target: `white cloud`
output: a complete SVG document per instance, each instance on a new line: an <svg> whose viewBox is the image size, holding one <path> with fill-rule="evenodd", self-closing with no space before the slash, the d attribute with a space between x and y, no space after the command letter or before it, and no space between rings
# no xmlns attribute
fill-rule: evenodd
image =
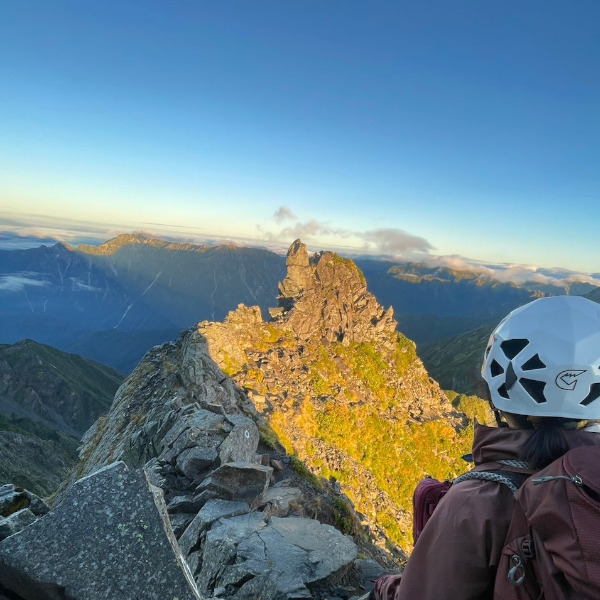
<svg viewBox="0 0 600 600"><path fill-rule="evenodd" d="M35 287L43 287L49 284L47 282L38 280L21 274L19 275L7 275L0 278L0 290L4 290L14 292L22 291L26 286Z"/></svg>
<svg viewBox="0 0 600 600"><path fill-rule="evenodd" d="M359 234L367 243L375 246L377 252L391 254L397 254L416 251L423 252L427 252L434 248L428 241L421 237L412 235L400 229L380 229L369 231Z"/></svg>
<svg viewBox="0 0 600 600"><path fill-rule="evenodd" d="M459 255L441 256L424 255L416 261L430 268L449 268L455 270L472 272L473 277L478 277L495 280L501 283L512 283L523 286L530 284L535 284L539 286L552 286L565 289L574 284L580 283L600 287L600 280L585 274L581 274L565 269L552 268L547 269L529 265L502 264L498 265L485 265L477 263Z"/></svg>
<svg viewBox="0 0 600 600"><path fill-rule="evenodd" d="M335 230L328 226L313 219L303 223L296 223L293 227L284 228L278 236L290 239L309 239L319 235L328 235L337 233L339 235L344 235L343 230Z"/></svg>
<svg viewBox="0 0 600 600"><path fill-rule="evenodd" d="M297 218L293 212L289 208L282 206L274 213L273 218L276 223L280 224L285 220L297 220Z"/></svg>

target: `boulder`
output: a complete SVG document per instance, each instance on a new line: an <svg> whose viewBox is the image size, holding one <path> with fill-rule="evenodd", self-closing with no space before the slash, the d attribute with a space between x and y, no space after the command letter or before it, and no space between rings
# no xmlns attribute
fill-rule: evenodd
<svg viewBox="0 0 600 600"><path fill-rule="evenodd" d="M200 589L212 594L215 589L224 588L227 596L242 600L288 600L312 597L310 589L316 586L323 587L337 583L350 567L357 555L356 546L352 540L334 528L310 519L288 517L284 519L273 517L266 523L264 517L257 512L237 517L218 520L208 532L203 549L202 564L197 580Z"/></svg>
<svg viewBox="0 0 600 600"><path fill-rule="evenodd" d="M6 484L0 487L0 517L7 517L13 513L25 508L29 508L34 515L40 516L48 512L49 509L45 502L36 495L25 489L11 484Z"/></svg>
<svg viewBox="0 0 600 600"><path fill-rule="evenodd" d="M259 442L259 433L258 428L252 419L239 415L227 415L228 422L232 424L233 428L221 445L219 449L219 455L221 464L236 462L254 462L255 457Z"/></svg>
<svg viewBox="0 0 600 600"><path fill-rule="evenodd" d="M198 491L215 491L221 498L229 500L239 500L247 502L251 508L255 508L260 502L262 496L268 488L272 473L272 468L257 464L245 462L236 462L223 465L213 472L210 477L206 478L198 488Z"/></svg>
<svg viewBox="0 0 600 600"><path fill-rule="evenodd" d="M16 486L12 484L6 484L0 487L0 541L16 533L32 523L39 517L47 513L49 509L45 502L36 495L25 489Z"/></svg>
<svg viewBox="0 0 600 600"><path fill-rule="evenodd" d="M27 507L16 512L5 518L0 518L0 541L20 531L35 521L37 518Z"/></svg>
<svg viewBox="0 0 600 600"><path fill-rule="evenodd" d="M201 598L175 540L168 519L161 491L149 484L143 472L130 470L122 463L114 463L78 481L69 490L61 504L21 531L0 542L0 587L25 600L50 600L56 598L67 598L71 600L97 600L101 598L160 600L197 600Z"/></svg>
<svg viewBox="0 0 600 600"><path fill-rule="evenodd" d="M186 556L194 549L202 533L212 525L216 521L221 518L227 518L249 513L249 506L245 502L220 500L215 499L208 501L188 526L178 541L182 553Z"/></svg>
<svg viewBox="0 0 600 600"><path fill-rule="evenodd" d="M226 420L224 416L200 409L180 416L175 422L172 428L168 431L163 440L163 451L159 457L159 461L168 462L174 464L178 461L178 467L202 468L201 463L208 467L218 456L218 449L228 433L225 427ZM186 460L185 456L193 449L195 453ZM187 449L188 453L184 454Z"/></svg>
<svg viewBox="0 0 600 600"><path fill-rule="evenodd" d="M271 516L284 517L288 515L292 509L291 505L302 505L304 498L302 491L296 487L291 487L283 485L277 486L277 485L268 489L262 496L259 509Z"/></svg>

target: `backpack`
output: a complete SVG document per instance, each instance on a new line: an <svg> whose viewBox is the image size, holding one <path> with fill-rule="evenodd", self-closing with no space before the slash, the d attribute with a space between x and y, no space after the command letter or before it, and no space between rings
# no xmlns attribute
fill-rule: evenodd
<svg viewBox="0 0 600 600"><path fill-rule="evenodd" d="M516 493L512 516L495 580L494 600L600 600L600 446L585 446L573 449L527 480Z"/></svg>
<svg viewBox="0 0 600 600"><path fill-rule="evenodd" d="M420 481L417 485L413 493L412 504L413 502L413 543L416 543L418 538L432 515L435 509L452 485L452 481L448 480L440 481L430 476L426 476L426 478Z"/></svg>
<svg viewBox="0 0 600 600"><path fill-rule="evenodd" d="M430 476L426 477L418 483L413 493L413 542L415 543L432 515L436 507L449 490L451 486L467 480L474 479L493 481L508 486L514 494L528 475L527 474L499 469L486 469L484 464L477 469L470 471L453 480L440 481ZM499 464L515 468L526 468L525 464L519 461L500 460L489 466L494 466Z"/></svg>

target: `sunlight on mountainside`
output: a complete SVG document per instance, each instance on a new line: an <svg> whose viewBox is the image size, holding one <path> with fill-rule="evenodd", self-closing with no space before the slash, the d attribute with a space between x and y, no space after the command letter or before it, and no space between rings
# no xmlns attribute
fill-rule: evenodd
<svg viewBox="0 0 600 600"><path fill-rule="evenodd" d="M281 284L280 309L274 310L275 321L264 323L259 309L241 306L221 323L201 322L198 333L206 337L212 359L244 390L289 453L297 457L317 476L337 481L381 545L395 545L407 552L411 546L411 500L415 484L427 474L440 479L455 477L469 468L461 457L470 451L472 429L466 416L458 412L434 380L430 378L416 354L415 344L397 332L391 313L383 310L366 288L362 274L351 261L341 261L334 255L325 252L310 261L303 245L295 241L288 255L288 278ZM482 418L477 400L458 396L452 397L475 417Z"/></svg>

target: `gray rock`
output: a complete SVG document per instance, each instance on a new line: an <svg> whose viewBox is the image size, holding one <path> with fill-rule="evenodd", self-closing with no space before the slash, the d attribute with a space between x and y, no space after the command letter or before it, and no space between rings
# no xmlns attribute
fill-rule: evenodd
<svg viewBox="0 0 600 600"><path fill-rule="evenodd" d="M166 516L166 510L160 490L150 485L142 471L129 471L123 463L115 463L78 481L71 487L62 503L24 530L0 542L0 585L27 600L62 598L73 600L96 600L104 598L163 600L196 600L200 598L186 563L180 553Z"/></svg>
<svg viewBox="0 0 600 600"><path fill-rule="evenodd" d="M263 510L267 514L271 516L284 517L290 513L290 504L301 504L303 500L303 493L299 488L282 486L269 488L262 496L258 508Z"/></svg>
<svg viewBox="0 0 600 600"><path fill-rule="evenodd" d="M28 508L35 516L40 516L47 513L49 509L46 503L36 495L25 489L16 486L12 484L6 484L0 487L0 517L6 517L24 508Z"/></svg>
<svg viewBox="0 0 600 600"><path fill-rule="evenodd" d="M258 505L263 494L267 490L272 474L272 468L256 464L244 462L235 462L222 465L198 487L198 491L203 490L215 491L222 498L230 500L241 500L247 502L252 509Z"/></svg>
<svg viewBox="0 0 600 600"><path fill-rule="evenodd" d="M156 457L154 457L145 464L144 469L147 478L150 483L155 486L161 488L166 488L166 478L164 477L160 463Z"/></svg>
<svg viewBox="0 0 600 600"><path fill-rule="evenodd" d="M219 455L216 447L199 446L198 447L190 448L184 450L176 457L176 466L183 474L191 480L193 480L210 467Z"/></svg>
<svg viewBox="0 0 600 600"><path fill-rule="evenodd" d="M190 414L186 414L178 418L172 428L168 431L163 440L164 449L160 456L160 460L174 464L179 459L178 467L180 466L182 453L189 449L196 449L196 457L202 460L211 462L218 457L218 449L229 432L225 425L226 421L223 415L217 415L211 412L200 409Z"/></svg>
<svg viewBox="0 0 600 600"><path fill-rule="evenodd" d="M352 540L334 528L309 519L291 517L283 519L273 517L267 525L255 512L241 517L219 520L207 534L203 552L202 567L197 580L200 588L209 591L211 587L226 587L229 596L241 600L249 600L260 597L264 600L311 598L310 587L335 585L349 569L357 555L356 546Z"/></svg>
<svg viewBox="0 0 600 600"><path fill-rule="evenodd" d="M206 501L200 494L196 496L176 496L168 503L167 508L170 515L173 515L177 513L191 513L196 514L202 507Z"/></svg>
<svg viewBox="0 0 600 600"><path fill-rule="evenodd" d="M210 490L204 490L199 493L193 497L194 506L197 506L199 510L210 500L217 498L218 494L214 491Z"/></svg>
<svg viewBox="0 0 600 600"><path fill-rule="evenodd" d="M249 509L248 503L222 500L210 500L199 512L183 533L178 542L183 555L186 557L198 542L200 535L212 525L216 521L221 518L228 517L232 517L248 513Z"/></svg>
<svg viewBox="0 0 600 600"><path fill-rule="evenodd" d="M186 513L179 513L173 514L169 513L169 518L174 535L178 538L182 535L185 530L196 516L196 514Z"/></svg>
<svg viewBox="0 0 600 600"><path fill-rule="evenodd" d="M233 462L253 462L259 443L259 432L255 423L247 417L236 415L228 415L227 420L233 424L233 428L219 448L219 456L222 464Z"/></svg>
<svg viewBox="0 0 600 600"><path fill-rule="evenodd" d="M37 517L27 507L16 512L5 518L0 518L0 541L20 531L35 521Z"/></svg>
<svg viewBox="0 0 600 600"><path fill-rule="evenodd" d="M373 588L376 580L384 575L393 573L396 574L400 571L390 571L389 569L385 569L372 559L357 559L354 564L354 568L360 573L360 576L364 589L370 592Z"/></svg>
<svg viewBox="0 0 600 600"><path fill-rule="evenodd" d="M266 524L263 517L260 513L250 513L245 515L221 520L207 533L206 541L202 550L202 567L200 573L196 579L200 590L207 591L212 588L221 586L220 580L227 565L235 562L237 545L256 532L265 528Z"/></svg>

